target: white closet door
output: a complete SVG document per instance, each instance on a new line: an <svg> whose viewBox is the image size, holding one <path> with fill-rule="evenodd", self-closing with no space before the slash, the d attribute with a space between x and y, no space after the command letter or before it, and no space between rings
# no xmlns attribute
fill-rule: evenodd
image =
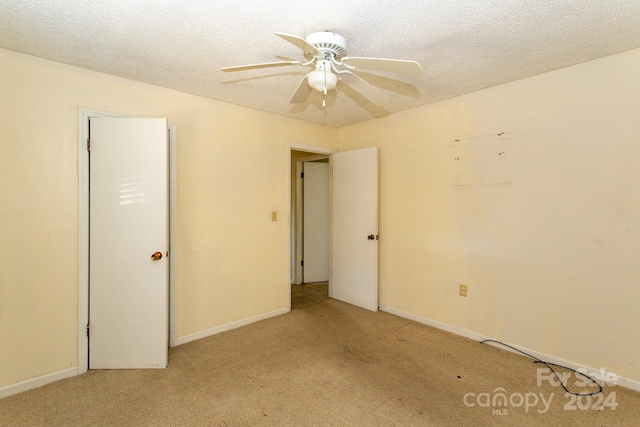
<svg viewBox="0 0 640 427"><path fill-rule="evenodd" d="M168 330L168 173L167 119L133 118L92 118L90 122L90 306L89 369L165 368L167 364Z"/></svg>

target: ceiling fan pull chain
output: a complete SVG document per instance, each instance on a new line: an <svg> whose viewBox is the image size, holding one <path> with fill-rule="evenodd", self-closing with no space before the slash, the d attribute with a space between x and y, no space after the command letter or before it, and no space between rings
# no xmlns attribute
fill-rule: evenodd
<svg viewBox="0 0 640 427"><path fill-rule="evenodd" d="M325 103L327 92L327 74L326 65L324 66L325 76L325 81L323 94L323 98L322 105L324 109L326 106L326 101Z"/></svg>

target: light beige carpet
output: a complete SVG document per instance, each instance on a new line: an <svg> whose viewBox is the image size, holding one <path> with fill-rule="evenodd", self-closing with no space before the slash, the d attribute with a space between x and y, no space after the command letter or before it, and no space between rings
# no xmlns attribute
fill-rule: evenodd
<svg viewBox="0 0 640 427"><path fill-rule="evenodd" d="M640 394L620 387L605 387L603 398L615 396L616 408L603 404L600 410L597 397L576 399L573 405L562 389L544 381L537 386L536 370L541 367L524 357L447 333L382 312L374 313L332 300L324 300L280 316L171 349L167 370L126 371L96 371L0 400L0 426L418 426L474 426L497 425L522 426L640 426ZM492 401L502 391L507 397L506 407ZM541 398L551 402L546 410ZM533 405L535 393L539 401Z"/></svg>

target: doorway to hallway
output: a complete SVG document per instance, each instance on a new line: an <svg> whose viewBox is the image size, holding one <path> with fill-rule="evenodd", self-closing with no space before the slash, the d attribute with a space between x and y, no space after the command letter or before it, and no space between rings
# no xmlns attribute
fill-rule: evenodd
<svg viewBox="0 0 640 427"><path fill-rule="evenodd" d="M292 150L291 154L292 184L292 234L294 238L292 242L291 309L295 309L318 302L328 298L329 277L330 271L329 263L330 253L329 243L330 239L330 183L329 160L328 155Z"/></svg>
<svg viewBox="0 0 640 427"><path fill-rule="evenodd" d="M328 281L326 282L319 282L305 283L298 285L291 285L291 309L293 310L305 307L328 299Z"/></svg>
<svg viewBox="0 0 640 427"><path fill-rule="evenodd" d="M291 307L290 285L300 285L304 283L326 281L319 278L310 279L305 273L306 262L304 241L306 236L302 229L303 225L303 189L301 167L306 162L312 163L318 160L328 158L328 189L325 193L328 198L328 231L324 234L328 239L328 296L372 311L378 310L378 147L373 147L342 152L335 152L318 147L289 144L290 156L290 261L290 280L288 284L289 308Z"/></svg>

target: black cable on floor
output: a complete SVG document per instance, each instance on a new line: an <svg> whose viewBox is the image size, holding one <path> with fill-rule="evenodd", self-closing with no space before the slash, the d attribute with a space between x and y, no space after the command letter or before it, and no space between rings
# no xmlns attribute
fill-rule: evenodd
<svg viewBox="0 0 640 427"><path fill-rule="evenodd" d="M558 380L560 384L567 393L578 396L590 396L602 393L603 389L599 382L592 378L572 368L549 362L544 361L530 354L502 342L492 339L488 339L480 342L482 344L490 342L507 347L513 350L531 358L534 359L535 363L541 363L548 367ZM571 391L565 386L558 373L554 370L552 366L559 367L573 372L586 378L598 387L600 390L590 393L579 393Z"/></svg>

